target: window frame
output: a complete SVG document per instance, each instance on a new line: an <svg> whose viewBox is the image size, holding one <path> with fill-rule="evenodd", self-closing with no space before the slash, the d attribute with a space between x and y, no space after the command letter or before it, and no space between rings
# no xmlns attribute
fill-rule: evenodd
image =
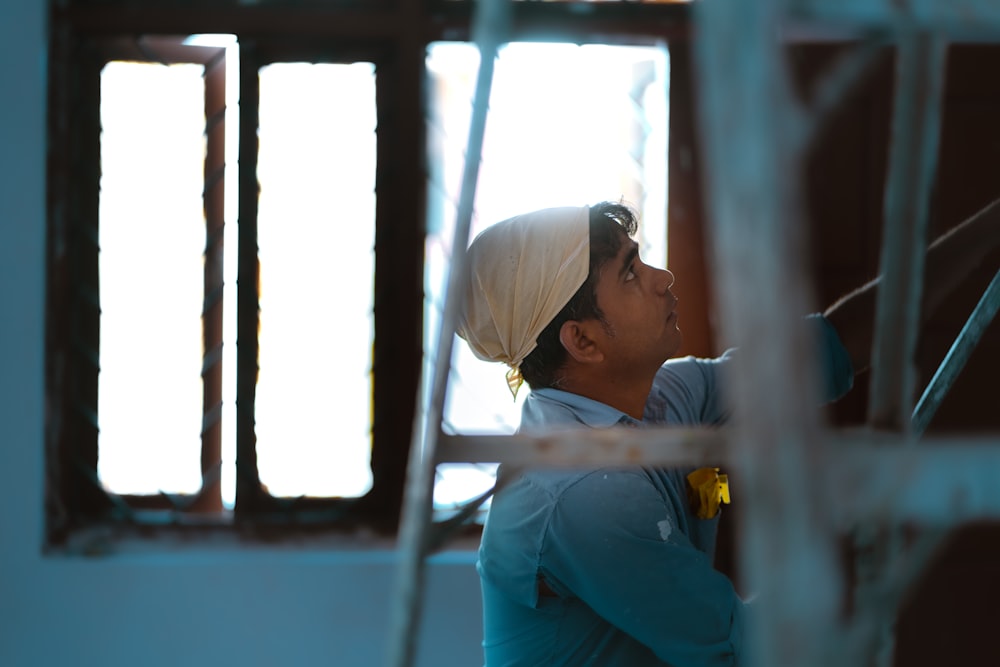
<svg viewBox="0 0 1000 667"><path fill-rule="evenodd" d="M201 376L203 380L202 423L200 460L201 486L197 492L189 494L160 494L152 495L116 494L117 499L133 510L173 510L181 512L205 513L222 511L221 480L221 448L223 363L222 358L225 152L226 70L226 52L224 48L183 44L180 37L140 36L135 38L117 38L102 40L96 44L100 54L101 67L114 60L168 64L198 64L203 66L206 153L203 172L203 209L205 216L205 233L202 322L203 351Z"/></svg>
<svg viewBox="0 0 1000 667"><path fill-rule="evenodd" d="M403 137L392 94L399 86L399 61L388 48L343 42L334 49L322 40L256 39L240 41L240 131L237 329L236 503L233 514L238 522L280 526L289 523L342 528L368 526L385 533L394 530L405 472L405 460L385 455L399 447L408 447L409 427L413 419L420 358L406 352L404 342L409 339L420 341L421 312L413 312L413 303L422 304L423 205L407 210L404 201L423 201L422 187L408 181L391 157L418 150L422 136ZM256 459L253 407L256 387L259 319L257 237L257 141L259 89L258 70L270 64L282 62L346 63L363 61L375 64L377 141L375 239L375 335L372 358L372 488L360 498L278 498L267 493L260 482Z"/></svg>
<svg viewBox="0 0 1000 667"><path fill-rule="evenodd" d="M58 117L62 122L51 127L49 197L47 344L46 371L49 414L46 431L49 484L46 496L49 535L65 535L80 516L108 512L118 520L133 520L137 511L219 512L222 508L219 470L221 463L221 389L223 208L225 145L225 48L184 45L180 39L158 36L75 39L69 51L75 55L73 71L61 71L72 80L68 91L51 87L53 102L61 101L72 112ZM202 328L204 353L202 363L203 401L201 461L202 485L195 494L147 495L115 494L102 489L97 478L98 437L97 402L99 367L100 307L98 226L100 178L100 99L101 71L107 63L118 60L168 64L197 64L203 66L206 151L204 163L203 205L206 239L204 257Z"/></svg>
<svg viewBox="0 0 1000 667"><path fill-rule="evenodd" d="M49 84L49 132L46 341L46 539L48 548L63 548L76 533L97 526L112 526L128 534L197 527L236 532L242 537L268 541L302 533L365 532L393 536L398 529L422 363L424 258L428 175L426 145L426 47L434 41L469 41L473 3L462 0L383 0L360 7L351 0L303 0L283 5L267 2L248 6L238 0L212 0L195 7L181 0L52 0ZM99 365L99 296L97 285L97 220L100 168L100 70L113 48L135 51L135 34L161 43L160 36L233 33L240 43L240 102L237 323L236 504L231 514L219 513L218 483L201 497L120 496L103 491L97 478L97 377ZM258 69L268 63L297 62L374 62L376 74L377 137L372 440L373 487L360 498L275 498L262 489L256 464L253 407L257 369L257 257L256 253ZM690 8L683 4L549 2L514 2L511 39L625 44L684 43L689 33ZM203 445L202 468L207 475L219 459L218 443ZM669 161L675 164L675 112L671 104ZM677 194L671 167L670 203L698 196ZM676 90L671 66L671 101L681 94L690 104L690 90ZM206 413L216 405L215 394L205 393ZM220 377L221 365L205 364Z"/></svg>

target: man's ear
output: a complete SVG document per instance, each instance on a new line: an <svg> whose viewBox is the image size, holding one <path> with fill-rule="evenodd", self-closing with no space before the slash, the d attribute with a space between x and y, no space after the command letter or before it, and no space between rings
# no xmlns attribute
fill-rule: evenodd
<svg viewBox="0 0 1000 667"><path fill-rule="evenodd" d="M576 362L584 364L598 363L604 360L604 355L590 332L589 322L582 322L574 320L568 320L561 325L559 333L560 342L569 354Z"/></svg>

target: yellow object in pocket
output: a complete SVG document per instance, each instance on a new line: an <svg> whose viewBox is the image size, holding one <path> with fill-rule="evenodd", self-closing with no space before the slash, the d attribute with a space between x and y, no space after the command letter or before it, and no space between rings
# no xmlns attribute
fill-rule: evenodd
<svg viewBox="0 0 1000 667"><path fill-rule="evenodd" d="M718 474L719 468L705 467L696 470L688 474L689 496L695 515L700 519L709 519L715 517L719 510L720 504L730 504L730 498L727 474Z"/></svg>

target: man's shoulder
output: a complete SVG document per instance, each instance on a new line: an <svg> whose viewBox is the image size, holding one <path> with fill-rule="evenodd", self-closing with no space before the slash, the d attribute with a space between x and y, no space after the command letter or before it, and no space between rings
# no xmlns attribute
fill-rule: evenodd
<svg viewBox="0 0 1000 667"><path fill-rule="evenodd" d="M735 350L727 350L722 356L714 358L701 358L692 356L670 359L661 366L655 377L645 410L644 421L651 423L662 423L678 425L715 424L725 420L726 414L719 397L722 383L720 379Z"/></svg>

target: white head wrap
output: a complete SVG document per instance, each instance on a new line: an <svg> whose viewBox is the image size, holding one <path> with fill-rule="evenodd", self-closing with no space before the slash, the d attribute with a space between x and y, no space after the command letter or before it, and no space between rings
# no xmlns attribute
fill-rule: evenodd
<svg viewBox="0 0 1000 667"><path fill-rule="evenodd" d="M457 330L479 359L505 362L510 368L506 378L514 395L522 382L519 365L537 345L537 337L562 309L585 281L589 272L589 207L547 209L514 217L491 226L479 234L468 249L468 277Z"/></svg>

